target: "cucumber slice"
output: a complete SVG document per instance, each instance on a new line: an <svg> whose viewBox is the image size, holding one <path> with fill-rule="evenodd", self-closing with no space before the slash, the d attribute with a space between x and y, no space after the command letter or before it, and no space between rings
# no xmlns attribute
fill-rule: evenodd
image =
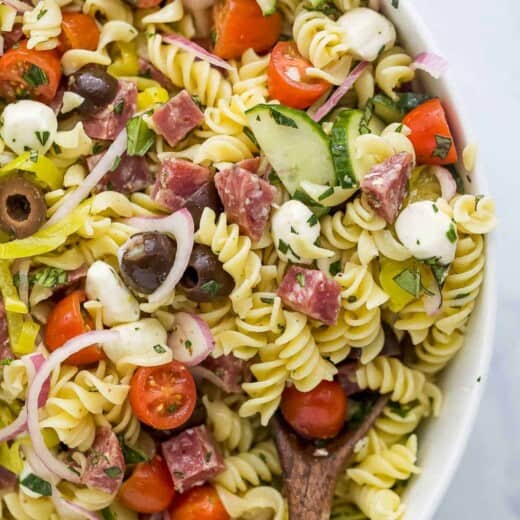
<svg viewBox="0 0 520 520"><path fill-rule="evenodd" d="M285 187L292 196L299 187L302 181L307 181L322 185L331 186L336 185L336 179L330 146L330 140L323 131L320 125L313 121L305 112L280 105L272 105L262 104L255 107L246 112L249 125L259 145Z"/></svg>
<svg viewBox="0 0 520 520"><path fill-rule="evenodd" d="M382 94L378 94L373 98L374 110L377 116L387 123L400 122L407 113L426 101L432 97L424 94L408 93L399 93L398 96L399 99L395 102L388 97Z"/></svg>
<svg viewBox="0 0 520 520"><path fill-rule="evenodd" d="M275 0L256 0L261 9L264 16L266 16L274 14L277 8L277 1Z"/></svg>

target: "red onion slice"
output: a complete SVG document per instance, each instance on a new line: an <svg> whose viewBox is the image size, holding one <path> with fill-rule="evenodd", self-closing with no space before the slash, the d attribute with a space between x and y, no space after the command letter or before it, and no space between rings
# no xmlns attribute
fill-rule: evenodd
<svg viewBox="0 0 520 520"><path fill-rule="evenodd" d="M26 431L27 427L27 414L25 406L21 411L16 420L9 425L5 427L0 430L0 443L11 440L15 439L19 435Z"/></svg>
<svg viewBox="0 0 520 520"><path fill-rule="evenodd" d="M445 73L449 65L447 60L440 56L436 54L428 52L424 52L417 55L410 67L415 70L419 69L423 70L432 76L433 78L438 79Z"/></svg>
<svg viewBox="0 0 520 520"><path fill-rule="evenodd" d="M190 368L190 372L197 381L204 380L204 379L208 381L220 389L227 393L228 393L228 389L222 380L215 373L208 369L202 366L198 365Z"/></svg>
<svg viewBox="0 0 520 520"><path fill-rule="evenodd" d="M28 429L35 453L49 471L57 477L76 483L80 483L80 477L50 451L45 444L39 425L38 408L38 401L43 386L53 370L70 356L95 343L101 344L105 342L117 339L119 333L116 331L105 330L85 333L75 337L68 341L61 347L53 352L45 362L35 376L29 388L26 403Z"/></svg>
<svg viewBox="0 0 520 520"><path fill-rule="evenodd" d="M192 216L187 209L184 208L166 217L158 218L148 218L138 217L126 219L127 224L141 231L161 232L170 234L175 238L177 245L177 251L173 265L162 285L157 288L153 293L148 296L148 301L152 304L161 304L165 303L174 291L175 287L182 277L188 265L194 242L194 224ZM127 244L125 243L122 248Z"/></svg>
<svg viewBox="0 0 520 520"><path fill-rule="evenodd" d="M22 13L33 9L33 7L19 0L3 0L3 3Z"/></svg>
<svg viewBox="0 0 520 520"><path fill-rule="evenodd" d="M318 122L322 119L338 104L341 99L350 89L361 75L365 69L370 64L367 62L360 62L350 73L345 80L334 92L326 102L311 116L314 121Z"/></svg>
<svg viewBox="0 0 520 520"><path fill-rule="evenodd" d="M199 364L208 356L215 346L215 341L208 325L197 315L184 312L180 312L175 315L175 328L168 338L168 345L172 350L174 359L183 363L188 366L193 366Z"/></svg>
<svg viewBox="0 0 520 520"><path fill-rule="evenodd" d="M65 217L81 203L84 199L88 197L92 189L96 186L115 163L116 159L120 158L126 150L127 142L127 133L125 128L113 142L93 169L74 192L66 197L63 203L45 224L46 227L59 221Z"/></svg>
<svg viewBox="0 0 520 520"><path fill-rule="evenodd" d="M69 500L63 498L57 488L53 487L53 492L52 499L54 503L56 510L63 516L70 516L70 513L89 520L100 520L101 517L95 512L89 510L84 507L77 504Z"/></svg>
<svg viewBox="0 0 520 520"><path fill-rule="evenodd" d="M224 60L213 54L197 44L177 34L166 34L162 36L163 41L175 45L184 50L193 54L200 59L206 61L215 66L227 70L233 70L232 66Z"/></svg>
<svg viewBox="0 0 520 520"><path fill-rule="evenodd" d="M442 296L441 291L437 283L427 289L432 294L424 294L422 298L425 310L428 316L432 316L436 315L439 311L442 304Z"/></svg>
<svg viewBox="0 0 520 520"><path fill-rule="evenodd" d="M441 190L442 198L449 202L456 194L457 188L456 183L452 175L449 170L443 167L439 166L430 166L432 172L435 176L440 184Z"/></svg>

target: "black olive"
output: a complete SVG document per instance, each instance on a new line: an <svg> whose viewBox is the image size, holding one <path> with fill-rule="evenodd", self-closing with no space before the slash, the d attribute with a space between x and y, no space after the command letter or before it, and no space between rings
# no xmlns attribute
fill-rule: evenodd
<svg viewBox="0 0 520 520"><path fill-rule="evenodd" d="M11 176L4 179L0 182L0 228L9 233L11 233L17 238L22 238L30 236L40 228L44 222L47 208L41 190L26 179L20 176Z"/></svg>
<svg viewBox="0 0 520 520"><path fill-rule="evenodd" d="M223 207L213 180L204 184L186 200L185 206L189 211L194 221L195 228L199 227L201 216L204 208L208 207L214 210L217 215L223 211Z"/></svg>
<svg viewBox="0 0 520 520"><path fill-rule="evenodd" d="M130 240L125 246L120 262L120 270L124 281L134 291L144 294L149 294L156 290L165 280L174 262L176 251L176 244L173 239L164 234L156 232L144 232L132 236Z"/></svg>
<svg viewBox="0 0 520 520"><path fill-rule="evenodd" d="M223 265L213 253L209 247L202 245L196 244L193 249L188 266L180 282L180 284L190 299L197 302L208 302L230 294L234 287L234 282L232 277L223 269Z"/></svg>
<svg viewBox="0 0 520 520"><path fill-rule="evenodd" d="M89 115L96 113L113 101L118 90L118 83L117 79L107 73L105 68L98 65L90 64L85 66L72 75L70 79L70 87L78 94L82 96L84 100L78 109L82 114Z"/></svg>

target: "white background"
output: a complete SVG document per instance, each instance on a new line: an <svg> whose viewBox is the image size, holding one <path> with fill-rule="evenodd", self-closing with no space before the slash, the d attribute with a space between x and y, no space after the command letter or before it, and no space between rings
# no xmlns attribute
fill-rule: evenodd
<svg viewBox="0 0 520 520"><path fill-rule="evenodd" d="M450 70L457 82L475 137L478 141L491 192L497 203L500 225L497 232L498 252L498 316L493 365L476 426L461 465L435 520L520 520L520 0L414 0L450 65Z"/></svg>

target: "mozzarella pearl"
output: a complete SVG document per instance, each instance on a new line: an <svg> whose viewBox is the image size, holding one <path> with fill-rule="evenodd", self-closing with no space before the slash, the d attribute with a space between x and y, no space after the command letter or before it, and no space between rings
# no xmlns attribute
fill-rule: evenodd
<svg viewBox="0 0 520 520"><path fill-rule="evenodd" d="M87 273L85 289L88 298L99 301L103 307L103 323L110 327L118 324L134 322L139 319L140 315L139 304L128 288L124 284L119 276L111 266L104 262L100 261L96 261L90 267Z"/></svg>
<svg viewBox="0 0 520 520"><path fill-rule="evenodd" d="M371 9L365 8L357 8L348 12L339 18L338 22L346 31L346 42L349 47L349 52L356 58L362 60L371 62L376 60L382 48L388 49L394 46L396 39L396 31L394 26L389 20L379 13Z"/></svg>
<svg viewBox="0 0 520 520"><path fill-rule="evenodd" d="M295 254L291 247L294 247L294 240L297 235L310 244L314 244L320 235L320 225L311 210L301 202L297 200L291 200L284 203L279 209L274 212L271 223L272 235L274 243L277 248L279 258L284 261L290 261L300 263L311 263L311 259L301 258Z"/></svg>
<svg viewBox="0 0 520 520"><path fill-rule="evenodd" d="M410 204L401 212L396 221L395 228L399 240L407 247L414 257L423 260L436 257L440 263L446 265L451 263L455 256L457 237L456 227L448 215L442 212L433 201L421 201Z"/></svg>
<svg viewBox="0 0 520 520"><path fill-rule="evenodd" d="M20 154L28 150L33 150L44 155L49 150L56 137L57 129L57 119L53 110L49 107L39 102L28 100L22 100L17 102L7 105L2 116L2 127L0 131L1 136L7 146L16 153Z"/></svg>

